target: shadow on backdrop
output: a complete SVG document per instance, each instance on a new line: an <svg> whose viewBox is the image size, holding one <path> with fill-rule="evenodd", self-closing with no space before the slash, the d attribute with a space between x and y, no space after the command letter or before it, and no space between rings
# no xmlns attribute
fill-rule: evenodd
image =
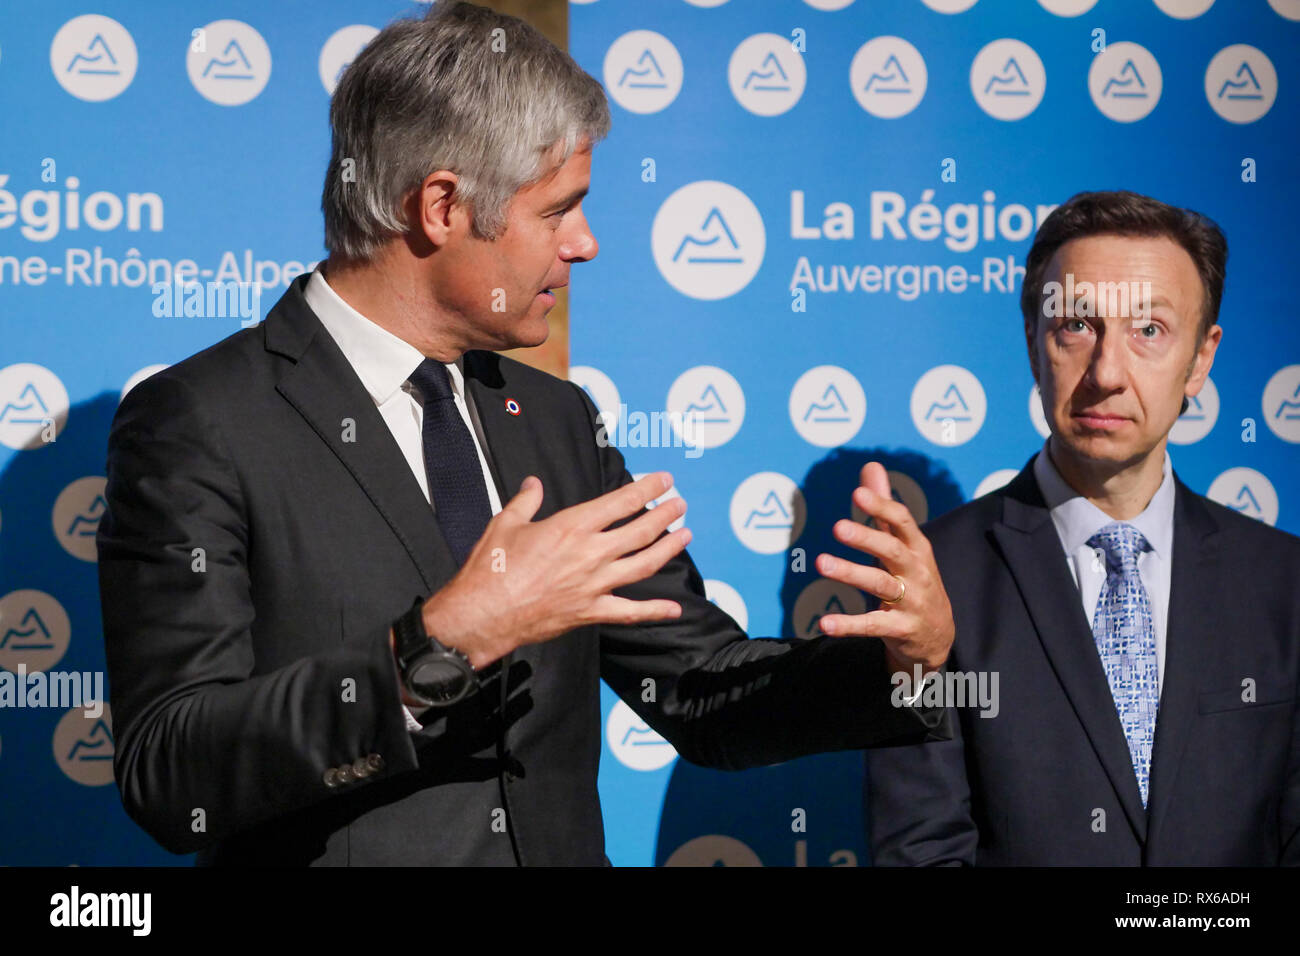
<svg viewBox="0 0 1300 956"><path fill-rule="evenodd" d="M4 618L0 622L0 647L22 656L51 655L41 647L67 648L46 671L100 673L106 701L108 692L96 563L93 559L94 536L105 504L96 494L70 491L56 518L55 507L61 493L79 479L105 476L108 431L119 401L117 392L104 392L91 400L73 405L54 442L14 453L0 472L0 597L4 602ZM161 848L125 814L111 771L111 720L73 718L85 708L7 707L0 709L0 864L15 866L112 865L188 865L192 856L176 856ZM49 607L52 598L67 616L68 628L62 627L62 615Z"/></svg>
<svg viewBox="0 0 1300 956"><path fill-rule="evenodd" d="M722 865L812 866L869 864L863 804L865 763L861 750L820 754L742 772L712 770L677 760L665 793L655 853L655 865ZM799 484L807 507L804 529L788 553L780 589L783 637L812 637L821 614L872 610L878 603L873 596L835 589L815 570L815 558L823 552L865 564L876 563L869 555L838 543L830 532L836 520L851 516L851 492L858 486L861 466L872 459L913 480L923 493L927 521L963 503L962 492L951 472L939 462L909 449L838 448L816 463ZM905 501L892 474L893 495L917 512L918 503Z"/></svg>

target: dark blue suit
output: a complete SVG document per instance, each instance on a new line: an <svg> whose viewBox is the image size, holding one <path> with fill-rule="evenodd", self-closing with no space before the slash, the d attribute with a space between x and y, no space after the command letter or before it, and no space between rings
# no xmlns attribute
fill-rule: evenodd
<svg viewBox="0 0 1300 956"><path fill-rule="evenodd" d="M1032 460L1009 485L950 512L925 526L953 607L956 632L949 670L998 672L1000 697L997 717L982 717L976 707L953 708L954 740L876 751L868 755L868 825L876 863L884 865L1267 865L1300 863L1300 733L1296 705L1300 657L1300 539L1232 511L1192 492L1177 477L1165 675L1154 741L1149 806L1143 808L1127 745L1087 619L1055 528L1033 475Z"/></svg>

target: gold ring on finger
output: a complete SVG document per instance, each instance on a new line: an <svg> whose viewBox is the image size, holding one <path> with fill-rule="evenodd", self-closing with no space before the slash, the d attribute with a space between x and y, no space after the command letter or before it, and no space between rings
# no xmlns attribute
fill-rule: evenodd
<svg viewBox="0 0 1300 956"><path fill-rule="evenodd" d="M882 603L895 605L902 601L906 592L906 585L904 580L896 575L890 575L900 584L900 591L898 596L892 600L882 598Z"/></svg>

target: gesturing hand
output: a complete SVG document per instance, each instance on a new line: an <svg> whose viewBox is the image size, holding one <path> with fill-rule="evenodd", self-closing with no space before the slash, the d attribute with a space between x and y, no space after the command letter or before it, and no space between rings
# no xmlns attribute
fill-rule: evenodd
<svg viewBox="0 0 1300 956"><path fill-rule="evenodd" d="M879 462L869 462L861 469L861 486L854 490L852 500L877 523L874 529L844 518L832 527L835 539L879 559L883 567L869 567L822 553L815 563L821 575L878 596L883 602L878 610L860 614L833 614L821 616L819 626L825 634L837 636L871 636L883 639L891 672L904 671L911 675L914 664L921 664L924 674L939 668L947 658L955 633L952 611L929 543L906 507L891 497L887 473Z"/></svg>
<svg viewBox="0 0 1300 956"><path fill-rule="evenodd" d="M692 535L686 527L660 537L670 523L685 513L685 502L676 497L613 529L609 526L638 512L672 486L672 475L659 471L592 500L566 508L541 521L532 521L544 497L540 479L529 475L518 492L489 523L458 573L424 604L426 631L442 643L464 652L477 670L521 645L544 642L577 627L595 623L633 624L679 617L682 607L672 600L632 600L615 596L610 591L649 577L685 548Z"/></svg>

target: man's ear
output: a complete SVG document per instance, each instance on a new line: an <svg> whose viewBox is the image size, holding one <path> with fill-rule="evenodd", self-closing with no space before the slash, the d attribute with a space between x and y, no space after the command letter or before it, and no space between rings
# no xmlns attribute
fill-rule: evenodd
<svg viewBox="0 0 1300 956"><path fill-rule="evenodd" d="M1210 372L1216 352L1222 336L1222 327L1216 323L1211 325L1195 352L1189 368L1184 390L1185 396L1194 397L1201 391Z"/></svg>
<svg viewBox="0 0 1300 956"><path fill-rule="evenodd" d="M455 191L459 178L456 173L444 169L435 171L426 176L413 195L415 230L435 247L441 247L460 226L460 221L465 215L465 210Z"/></svg>

